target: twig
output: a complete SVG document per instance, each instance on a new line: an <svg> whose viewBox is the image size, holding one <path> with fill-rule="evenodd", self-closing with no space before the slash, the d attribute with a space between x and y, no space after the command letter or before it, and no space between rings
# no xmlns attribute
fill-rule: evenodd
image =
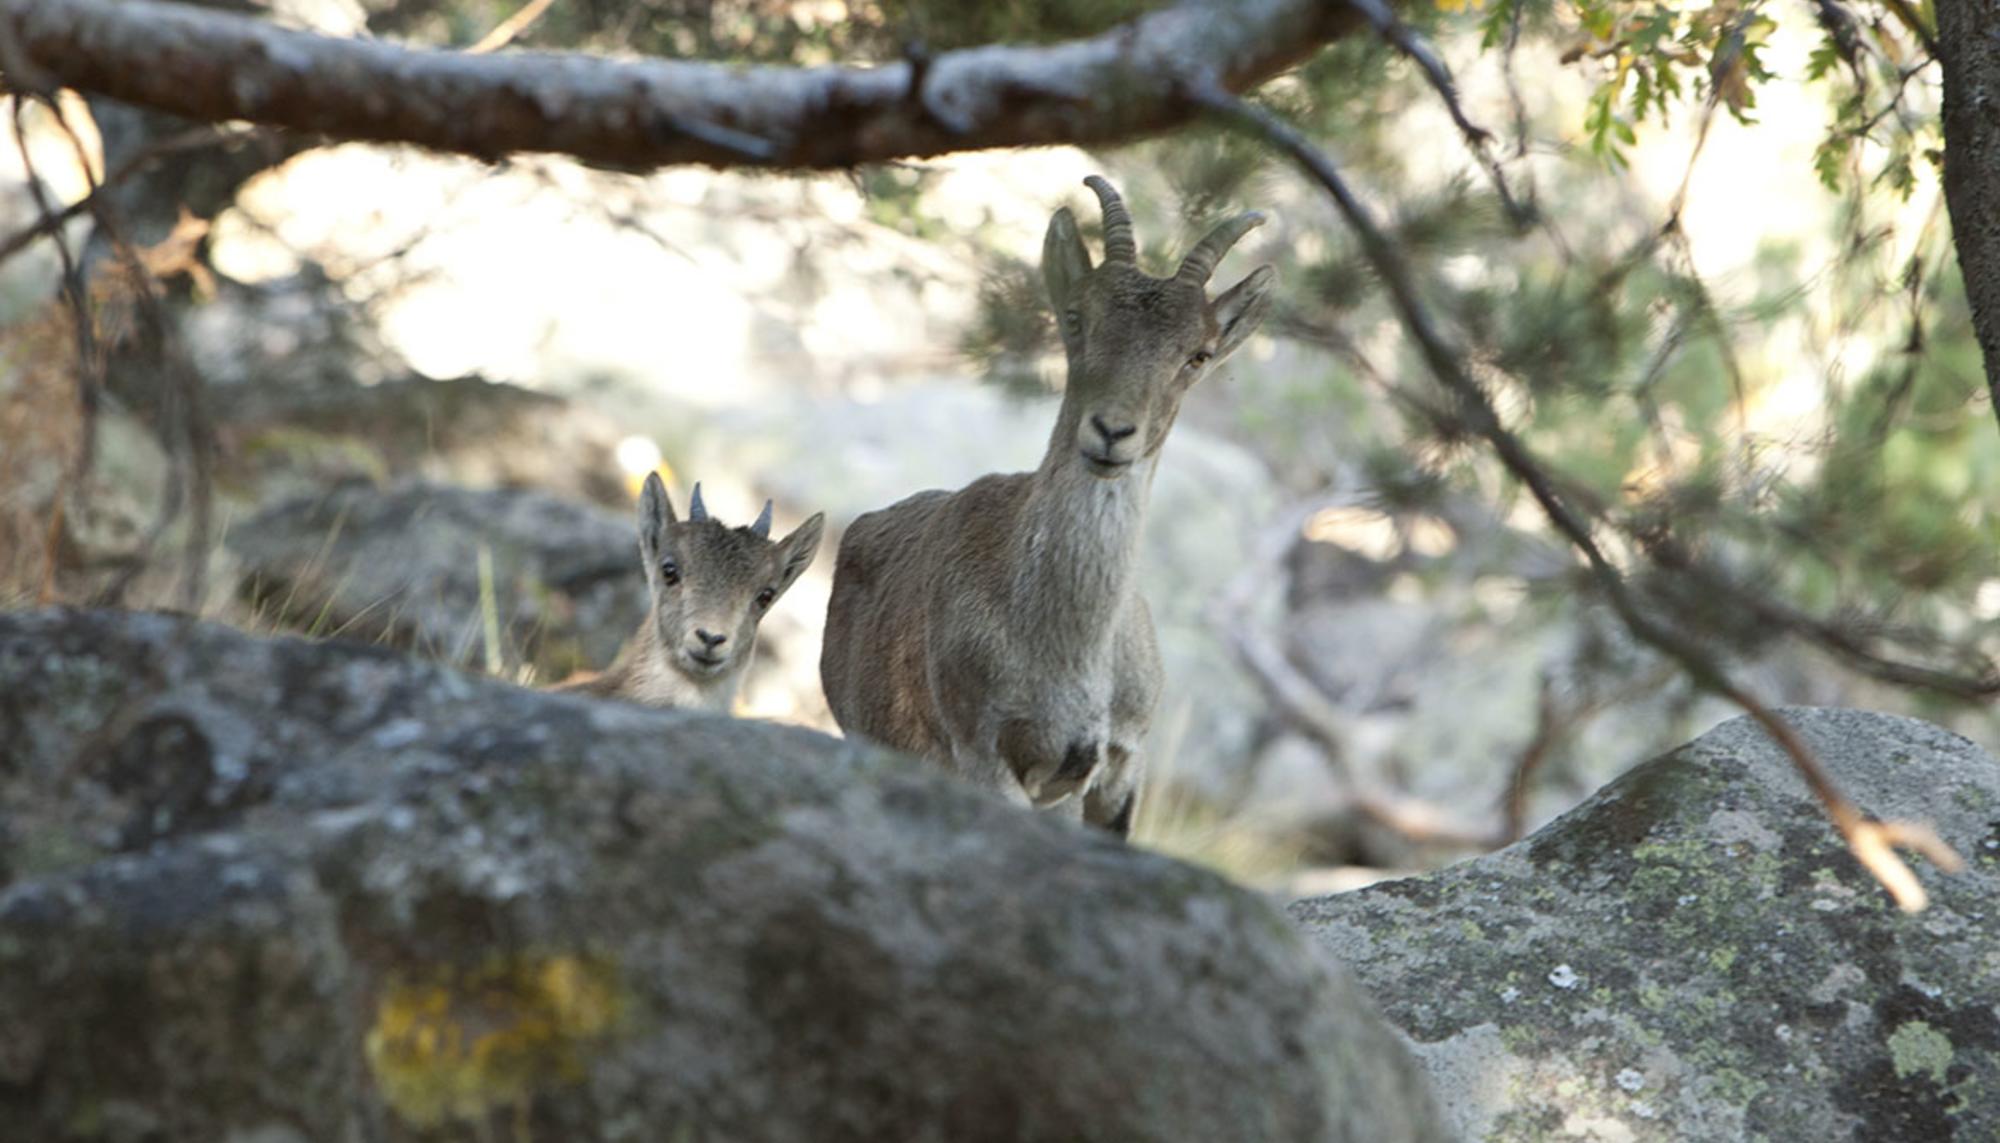
<svg viewBox="0 0 2000 1143"><path fill-rule="evenodd" d="M1654 564L1681 580L1698 582L1703 597L1736 603L1758 623L1800 639L1863 675L1903 688L1924 690L1967 701L1984 701L2000 696L2000 666L1974 654L1960 671L1898 659L1872 645L1892 638L1911 645L1915 639L1881 630L1872 633L1858 629L1854 623L1816 615L1776 598L1704 561L1668 535L1633 531L1629 523L1619 527ZM1285 335L1324 348L1346 362L1393 403L1422 420L1441 436L1460 437L1465 431L1452 415L1388 378L1344 332L1296 313L1282 312L1276 319ZM1671 332L1638 384L1641 395L1664 366L1678 335ZM1551 466L1551 481L1559 486L1575 483ZM1648 412L1648 422L1658 434L1658 414ZM1642 409L1652 406L1641 396Z"/></svg>
<svg viewBox="0 0 2000 1143"><path fill-rule="evenodd" d="M1679 254L1684 268L1683 280L1691 291L1696 314L1707 330L1731 387L1738 439L1748 441L1748 391L1742 366L1727 335L1727 326L1695 262L1692 247L1680 222L1680 211L1684 205L1686 182L1677 195L1672 217L1663 231L1664 240ZM1691 176L1696 156L1690 156L1688 172Z"/></svg>
<svg viewBox="0 0 2000 1143"><path fill-rule="evenodd" d="M81 496L96 460L96 418L101 405L103 361L95 335L95 321L80 264L74 256L34 162L23 121L25 99L13 99L12 128L30 192L55 245L61 266L61 293L70 309L76 352L76 382L79 424L76 452L65 478L65 488L56 493L51 511L40 595L43 603L53 602L56 564L63 530L64 490Z"/></svg>
<svg viewBox="0 0 2000 1143"><path fill-rule="evenodd" d="M1624 686L1611 691L1581 698L1565 710L1555 700L1552 680L1545 674L1538 694L1537 723L1529 741L1517 755L1501 805L1504 824L1502 832L1505 844L1519 840L1526 832L1527 794L1535 775L1555 749L1578 725L1608 708L1653 692L1670 676L1673 668L1668 664L1663 670L1646 672L1632 679Z"/></svg>
<svg viewBox="0 0 2000 1143"><path fill-rule="evenodd" d="M1469 374L1420 299L1408 267L1329 158L1290 123L1208 81L1191 84L1188 98L1287 154L1332 197L1386 287L1392 303L1434 377L1459 400L1469 428L1489 443L1500 462L1531 494L1551 524L1584 558L1595 581L1627 629L1638 639L1674 660L1697 686L1731 701L1759 722L1787 754L1853 852L1904 911L1918 912L1928 905L1924 890L1894 849L1900 845L1918 850L1947 871L1959 867L1957 857L1921 824L1867 820L1837 789L1800 738L1759 700L1736 684L1714 658L1681 633L1658 623L1638 605L1624 579L1599 546L1590 523L1578 515L1525 444L1503 425L1486 392Z"/></svg>
<svg viewBox="0 0 2000 1143"><path fill-rule="evenodd" d="M235 133L221 126L200 126L159 140L134 153L106 175L89 194L66 206L52 216L45 215L0 242L0 264L37 240L51 234L59 227L92 210L94 197L148 168L170 154L200 148L235 134L245 138L257 133L256 129Z"/></svg>
<svg viewBox="0 0 2000 1143"><path fill-rule="evenodd" d="M671 143L677 137L684 137L730 155L737 161L753 165L774 164L782 153L779 145L761 136L724 126L719 123L688 115L671 112L659 107L650 107L641 112L646 132L654 142L664 145Z"/></svg>
<svg viewBox="0 0 2000 1143"><path fill-rule="evenodd" d="M1515 159L1525 158L1528 152L1528 117L1517 74L1516 59L1525 0L1507 0L1511 5L1508 33L1503 50L1503 73L1509 97L1515 136ZM1529 190L1533 193L1532 182Z"/></svg>
<svg viewBox="0 0 2000 1143"><path fill-rule="evenodd" d="M1311 514L1336 502L1324 497L1306 501L1285 512L1259 535L1243 568L1217 596L1208 613L1209 624L1224 638L1272 708L1315 744L1356 812L1417 842L1454 844L1489 850L1505 843L1498 823L1469 821L1436 804L1394 788L1362 770L1348 757L1340 713L1281 649L1261 634L1249 613L1251 600L1268 591L1274 579L1283 577L1284 558Z"/></svg>
<svg viewBox="0 0 2000 1143"><path fill-rule="evenodd" d="M208 417L202 381L155 291L154 278L122 229L92 170L88 150L59 104L52 99L44 101L71 147L86 184L86 201L97 225L109 241L125 271L131 277L142 344L162 362L167 395L179 406L162 402L163 420L178 422L183 447L178 458L188 472L184 482L192 486L191 524L185 543L181 599L184 610L195 611L204 595L213 506L211 462L214 432ZM183 479L177 474L164 495L162 507L143 544L149 551L180 511ZM121 572L110 589L114 596L123 592L138 572L141 561ZM162 440L172 441L172 425L161 425Z"/></svg>
<svg viewBox="0 0 2000 1143"><path fill-rule="evenodd" d="M1987 700L2000 695L2000 669L1990 662L1981 663L1971 675L1893 659L1869 646L1866 639L1844 624L1804 612L1790 604L1747 589L1713 565L1698 558L1671 536L1652 536L1643 541L1649 557L1662 569L1690 582L1710 598L1726 598L1740 603L1760 622L1789 631L1828 652L1869 677L1904 688L1919 689L1970 701Z"/></svg>
<svg viewBox="0 0 2000 1143"><path fill-rule="evenodd" d="M1536 725L1529 741L1517 755L1511 771L1502 804L1502 835L1509 842L1518 840L1525 831L1527 793L1533 776L1561 738L1564 727L1555 703L1553 679L1544 671L1538 687Z"/></svg>
<svg viewBox="0 0 2000 1143"><path fill-rule="evenodd" d="M1927 343L1923 303L1927 277L1923 269L1923 261L1928 243L1943 208L1943 198L1939 195L1919 232L1918 240L1904 271L1908 318L1908 327L1902 350L1903 366L1896 384L1884 401L1882 409L1871 430L1870 441L1877 448L1886 441L1895 421L1913 393L1919 369L1925 358ZM1940 258L1933 276L1952 260Z"/></svg>
<svg viewBox="0 0 2000 1143"><path fill-rule="evenodd" d="M1833 43L1837 52L1850 71L1858 92L1866 94L1868 83L1861 59L1863 48L1856 31L1854 16L1837 0L1812 0L1817 22Z"/></svg>
<svg viewBox="0 0 2000 1143"><path fill-rule="evenodd" d="M1939 43L1934 33L1926 27L1919 13L1905 0L1885 0L1886 5L1918 36L1926 51L1932 58L1940 57Z"/></svg>
<svg viewBox="0 0 2000 1143"><path fill-rule="evenodd" d="M1442 60L1416 33L1398 19L1383 0L1348 0L1349 4L1358 10L1383 39L1417 65L1441 99L1475 159L1486 172L1510 220L1522 227L1533 221L1534 211L1517 200L1510 189L1503 170L1491 153L1492 132L1473 123L1462 107L1454 80Z"/></svg>
<svg viewBox="0 0 2000 1143"><path fill-rule="evenodd" d="M1660 229L1662 237L1678 234L1693 175L1710 134L1715 117L1723 102L1723 86L1716 75L1711 80L1697 123L1695 138L1679 184L1669 203L1666 221ZM1738 15L1723 39L1736 41L1736 52L1744 51L1741 39L1762 5L1759 0Z"/></svg>
<svg viewBox="0 0 2000 1143"><path fill-rule="evenodd" d="M489 53L505 46L537 20L553 4L553 0L530 0L523 7L494 28L474 44L464 50L466 54L473 55Z"/></svg>

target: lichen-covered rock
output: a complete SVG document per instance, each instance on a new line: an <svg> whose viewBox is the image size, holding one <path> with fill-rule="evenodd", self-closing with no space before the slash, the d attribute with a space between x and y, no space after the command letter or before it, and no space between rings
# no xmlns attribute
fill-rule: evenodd
<svg viewBox="0 0 2000 1143"><path fill-rule="evenodd" d="M533 663L543 680L606 664L644 616L647 600L631 517L533 491L406 483L386 490L352 480L275 505L229 529L228 548L240 563L242 595L268 617L311 632L386 642L448 663L485 665L489 660L486 598L490 591L498 640L493 656L503 669Z"/></svg>
<svg viewBox="0 0 2000 1143"><path fill-rule="evenodd" d="M1418 1070L1351 983L1265 902L1208 874L991 798L901 761L802 730L522 691L367 647L261 639L170 616L51 611L0 615L0 1114L8 1138L47 1140L1143 1140L1444 1140Z"/></svg>
<svg viewBox="0 0 2000 1143"><path fill-rule="evenodd" d="M1962 738L1917 720L1851 711L1799 709L1784 711L1850 796L1877 815L1929 820L1971 866L1951 877L1918 862L1933 903L1922 915L1900 914L1844 849L1780 751L1746 718L1635 769L1521 844L1440 872L1294 905L1293 916L1350 965L1423 1059L1460 1137L1482 1143L1523 1140L1992 1140L2000 1137L2000 764Z"/></svg>

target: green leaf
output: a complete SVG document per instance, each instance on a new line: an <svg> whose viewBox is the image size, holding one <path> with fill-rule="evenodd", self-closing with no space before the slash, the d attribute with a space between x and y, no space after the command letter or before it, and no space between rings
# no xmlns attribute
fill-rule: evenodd
<svg viewBox="0 0 2000 1143"><path fill-rule="evenodd" d="M1836 131L1826 136L1815 149L1813 163L1814 169L1820 181L1830 192L1839 193L1841 189L1841 177L1845 169L1851 146L1851 137L1844 132Z"/></svg>

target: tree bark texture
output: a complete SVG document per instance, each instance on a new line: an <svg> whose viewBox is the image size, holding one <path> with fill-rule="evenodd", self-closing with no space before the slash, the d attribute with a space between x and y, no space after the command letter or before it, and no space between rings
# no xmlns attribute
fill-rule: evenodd
<svg viewBox="0 0 2000 1143"><path fill-rule="evenodd" d="M1996 417L2000 417L2000 3L1995 0L1945 0L1937 5L1938 51L1943 69L1944 188L1956 246Z"/></svg>
<svg viewBox="0 0 2000 1143"><path fill-rule="evenodd" d="M1192 79L1211 78L1234 90L1246 89L1298 62L1326 42L1364 24L1351 6L1314 0L1217 0L1158 11L1096 37L1043 46L987 46L941 54L927 62L797 69L529 53L476 56L283 29L257 20L176 5L105 0L0 0L0 58L26 73L14 82L48 82L201 121L242 120L342 139L406 143L493 159L515 152L559 152L607 165L635 169L681 164L819 169L985 148L1120 141L1167 129L1199 114L1183 93Z"/></svg>

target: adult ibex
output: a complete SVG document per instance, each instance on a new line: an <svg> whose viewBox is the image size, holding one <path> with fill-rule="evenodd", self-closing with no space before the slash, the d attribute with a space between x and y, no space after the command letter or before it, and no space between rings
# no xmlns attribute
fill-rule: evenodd
<svg viewBox="0 0 2000 1143"><path fill-rule="evenodd" d="M639 549L650 592L650 612L605 671L552 689L620 698L650 706L729 710L752 658L761 619L812 562L820 540L824 516L817 513L781 541L770 541L772 506L769 500L753 525L729 528L709 517L696 484L686 522L677 520L658 474L648 474L638 508Z"/></svg>
<svg viewBox="0 0 2000 1143"><path fill-rule="evenodd" d="M1187 389L1243 343L1266 313L1273 271L1265 265L1211 301L1205 287L1218 260L1262 218L1253 212L1221 224L1188 253L1173 277L1158 280L1139 271L1130 219L1117 192L1102 177L1089 177L1103 214L1104 263L1094 268L1069 210L1055 212L1044 240L1043 270L1067 355L1068 382L1047 451L1035 472L986 476L956 492L926 491L856 519L839 547L821 662L821 678L831 710L843 730L941 762L964 777L1025 804L1056 806L1124 836L1130 831L1142 768L1139 754L1157 701L1162 672L1151 618L1136 585L1135 564L1157 458Z"/></svg>

